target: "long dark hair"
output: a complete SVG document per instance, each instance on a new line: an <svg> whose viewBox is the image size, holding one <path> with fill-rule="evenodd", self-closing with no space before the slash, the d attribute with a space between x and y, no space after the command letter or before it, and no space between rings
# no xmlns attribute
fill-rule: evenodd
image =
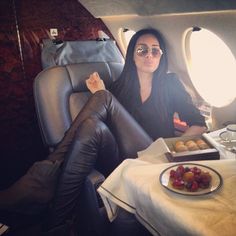
<svg viewBox="0 0 236 236"><path fill-rule="evenodd" d="M137 96L139 96L139 83L137 71L135 63L133 57L136 44L138 39L143 35L150 34L157 38L158 41L163 52L163 54L161 57L159 65L153 76L152 87L154 88L151 90L156 92L152 95L157 97L155 98L156 104L161 110L161 119L165 119L167 113L166 106L164 102L164 99L162 95L162 87L165 86L163 82L168 69L168 62L166 48L165 43L163 37L159 31L152 28L148 28L137 31L132 37L129 43L127 50L124 68L120 76L117 81L116 80L111 89L112 92L131 114L133 109L137 103Z"/></svg>

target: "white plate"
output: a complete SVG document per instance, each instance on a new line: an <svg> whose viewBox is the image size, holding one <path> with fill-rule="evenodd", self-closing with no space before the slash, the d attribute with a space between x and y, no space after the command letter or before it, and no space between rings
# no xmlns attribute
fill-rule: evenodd
<svg viewBox="0 0 236 236"><path fill-rule="evenodd" d="M199 164L191 163L180 163L169 167L162 171L159 178L161 185L165 187L167 189L173 192L184 195L195 196L207 194L211 193L219 189L221 186L223 182L221 175L215 170L207 166ZM190 168L195 166L200 168L203 171L209 172L209 173L212 177L211 184L209 188L203 189L200 188L198 191L194 192L187 191L185 190L174 189L169 181L170 176L170 172L172 169L176 170L177 166L182 165L183 165L184 167L188 167Z"/></svg>

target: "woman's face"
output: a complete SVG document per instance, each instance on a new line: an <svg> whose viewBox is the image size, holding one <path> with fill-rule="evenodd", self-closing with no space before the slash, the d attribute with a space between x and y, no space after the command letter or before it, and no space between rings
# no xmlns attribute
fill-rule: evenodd
<svg viewBox="0 0 236 236"><path fill-rule="evenodd" d="M159 64L162 54L162 50L161 50L159 42L156 37L150 34L148 34L140 36L136 43L133 57L138 73L151 73L151 74L158 68Z"/></svg>

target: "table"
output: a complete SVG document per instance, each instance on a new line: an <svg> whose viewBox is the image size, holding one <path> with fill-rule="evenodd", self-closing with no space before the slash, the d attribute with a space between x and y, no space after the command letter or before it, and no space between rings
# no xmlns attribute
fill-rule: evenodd
<svg viewBox="0 0 236 236"><path fill-rule="evenodd" d="M105 181L98 190L104 202L110 221L114 220L120 208L121 207L136 215L137 219L154 235L171 236L195 235L208 236L213 236L218 235L231 236L236 235L236 160L231 158L227 159L210 161L194 161L194 163L199 163L211 167L220 173L223 179L223 184L221 188L215 192L210 194L199 196L185 196L174 193L166 189L160 184L159 179L160 173L169 166L175 163L169 163L161 156L156 157L152 155L155 148L155 144L149 147L146 151L139 153L139 159L127 159L121 163Z"/></svg>
<svg viewBox="0 0 236 236"><path fill-rule="evenodd" d="M149 164L143 161L132 159L128 159L123 162L101 186L98 190L102 197L111 220L115 218L119 206L136 215L139 221L154 235L198 235L213 236L217 235L232 236L236 234L236 160L208 161L202 161L199 163L212 167L220 173L223 179L223 186L216 192L208 195L200 196L183 196L169 191L163 188L159 182L159 176L161 171L173 164Z"/></svg>

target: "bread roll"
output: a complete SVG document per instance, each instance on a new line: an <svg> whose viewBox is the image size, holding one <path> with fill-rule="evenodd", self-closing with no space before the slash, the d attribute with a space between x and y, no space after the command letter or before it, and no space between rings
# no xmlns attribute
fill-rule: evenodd
<svg viewBox="0 0 236 236"><path fill-rule="evenodd" d="M203 140L202 139L198 139L197 141L196 139L196 144L197 144L199 148L203 150L204 149L208 149L209 147L207 143Z"/></svg>
<svg viewBox="0 0 236 236"><path fill-rule="evenodd" d="M184 144L180 144L176 146L175 147L176 152L181 152L188 151L187 145L186 147Z"/></svg>
<svg viewBox="0 0 236 236"><path fill-rule="evenodd" d="M193 140L189 140L185 142L186 147L187 146L196 145L196 144Z"/></svg>
<svg viewBox="0 0 236 236"><path fill-rule="evenodd" d="M185 144L190 152L191 151L199 150L199 148L197 144L192 140L187 140L189 141L185 142Z"/></svg>
<svg viewBox="0 0 236 236"><path fill-rule="evenodd" d="M176 141L175 146L176 147L178 147L180 145L184 145L184 142L180 140L178 141Z"/></svg>

